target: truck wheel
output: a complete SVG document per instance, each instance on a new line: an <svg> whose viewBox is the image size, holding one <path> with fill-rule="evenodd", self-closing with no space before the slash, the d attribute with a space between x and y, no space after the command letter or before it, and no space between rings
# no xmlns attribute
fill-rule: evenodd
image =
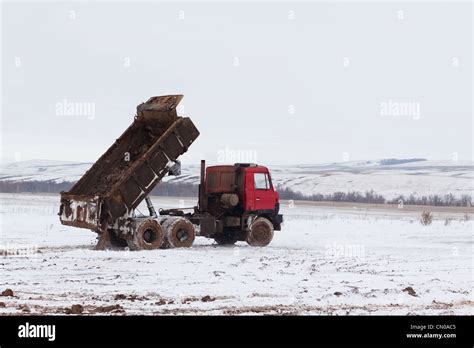
<svg viewBox="0 0 474 348"><path fill-rule="evenodd" d="M133 238L127 241L128 246L132 250L140 250L144 249L146 250L157 249L161 247L164 240L164 236L162 228L160 224L154 220L148 219L139 224L134 233Z"/></svg>
<svg viewBox="0 0 474 348"><path fill-rule="evenodd" d="M257 246L261 247L266 246L270 243L273 237L274 233L274 229L272 224L267 218L261 217L254 220L254 222L250 226L247 236L246 240L249 245L253 246Z"/></svg>
<svg viewBox="0 0 474 348"><path fill-rule="evenodd" d="M221 233L214 235L214 239L218 245L231 245L236 243L237 239L236 234L232 231L226 231L223 233Z"/></svg>
<svg viewBox="0 0 474 348"><path fill-rule="evenodd" d="M165 232L166 247L183 248L181 247L191 247L194 241L195 237L195 231L194 227L192 223L186 219L182 218L178 218L176 219L170 219L163 223L163 227Z"/></svg>

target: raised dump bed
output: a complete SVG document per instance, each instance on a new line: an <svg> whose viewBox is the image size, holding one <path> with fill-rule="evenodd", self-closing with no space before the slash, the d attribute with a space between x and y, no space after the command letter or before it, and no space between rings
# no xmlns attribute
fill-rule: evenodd
<svg viewBox="0 0 474 348"><path fill-rule="evenodd" d="M169 172L179 168L178 157L183 154L198 136L199 132L189 118L177 116L176 107L182 99L183 95L169 95L171 96L152 97L148 101L137 106L137 114L133 122L128 128L68 192L61 192L60 219L62 224L77 227L90 229L99 233L103 232L120 217L128 216Z"/></svg>

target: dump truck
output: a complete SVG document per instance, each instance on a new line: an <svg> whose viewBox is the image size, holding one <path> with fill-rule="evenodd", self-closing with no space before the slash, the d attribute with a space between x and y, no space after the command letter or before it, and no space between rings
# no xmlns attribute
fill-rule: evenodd
<svg viewBox="0 0 474 348"><path fill-rule="evenodd" d="M151 98L138 106L134 121L104 154L92 166L68 192L61 192L59 215L62 225L89 229L97 233L99 238L96 249L127 248L134 250L191 247L196 236L212 238L220 245L233 244L238 241L245 241L252 246L266 246L271 242L275 230L280 230L283 218L279 211L279 196L273 186L268 168L250 163L206 167L205 162L201 161L199 192L197 206L187 209L160 209L157 213L148 195L166 175L181 175L181 165L178 159L199 136L199 132L190 118L177 115L176 108L183 96L178 94ZM149 215L137 214L137 208L145 199Z"/></svg>

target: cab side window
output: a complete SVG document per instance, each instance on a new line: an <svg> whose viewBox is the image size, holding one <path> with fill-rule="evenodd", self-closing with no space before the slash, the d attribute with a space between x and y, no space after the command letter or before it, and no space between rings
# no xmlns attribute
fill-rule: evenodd
<svg viewBox="0 0 474 348"><path fill-rule="evenodd" d="M269 182L265 173L254 173L254 186L256 190L266 190L270 188Z"/></svg>

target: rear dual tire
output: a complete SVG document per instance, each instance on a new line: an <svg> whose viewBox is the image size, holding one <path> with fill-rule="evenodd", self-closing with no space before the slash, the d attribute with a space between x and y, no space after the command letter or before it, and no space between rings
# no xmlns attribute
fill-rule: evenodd
<svg viewBox="0 0 474 348"><path fill-rule="evenodd" d="M186 219L182 218L174 218L172 219L168 219L163 222L162 227L164 231L165 239L163 246L165 248L184 248L191 247L195 239L195 229L192 223Z"/></svg>
<svg viewBox="0 0 474 348"><path fill-rule="evenodd" d="M193 224L186 219L182 218L175 218L171 219L165 219L161 224L155 220L149 219L140 222L136 228L132 238L127 240L128 247L132 250L149 250L163 248L176 248L191 247L195 239L195 230Z"/></svg>
<svg viewBox="0 0 474 348"><path fill-rule="evenodd" d="M128 247L132 250L148 250L157 249L161 248L164 243L165 237L162 227L157 221L151 219L147 219L140 223L137 227L132 238L132 239L127 240Z"/></svg>

